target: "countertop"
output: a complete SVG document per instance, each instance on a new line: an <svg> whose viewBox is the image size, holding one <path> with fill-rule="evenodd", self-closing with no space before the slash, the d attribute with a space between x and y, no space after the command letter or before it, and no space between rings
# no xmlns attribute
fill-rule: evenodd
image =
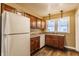
<svg viewBox="0 0 79 59"><path fill-rule="evenodd" d="M40 34L51 35L55 35L60 36L64 36L64 34L60 34L52 33L40 32L42 33L32 33L30 34L30 38L36 37L42 35Z"/></svg>

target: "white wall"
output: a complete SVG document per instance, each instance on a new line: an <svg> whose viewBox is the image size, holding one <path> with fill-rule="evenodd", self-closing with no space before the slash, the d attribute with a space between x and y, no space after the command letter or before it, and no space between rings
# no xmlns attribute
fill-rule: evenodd
<svg viewBox="0 0 79 59"><path fill-rule="evenodd" d="M76 24L75 22L76 32L76 37L75 35L76 39L76 50L79 51L79 9L78 9L75 16L76 18L76 22L75 20Z"/></svg>

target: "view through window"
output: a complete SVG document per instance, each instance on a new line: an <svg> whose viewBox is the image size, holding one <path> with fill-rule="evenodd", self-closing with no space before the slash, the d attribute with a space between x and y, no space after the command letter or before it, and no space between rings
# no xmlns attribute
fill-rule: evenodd
<svg viewBox="0 0 79 59"><path fill-rule="evenodd" d="M47 32L56 32L54 31L59 32L69 32L70 28L69 29L70 25L69 23L70 21L69 17L62 17L64 18L59 18L56 22L54 19L48 20L47 21ZM57 30L56 27L56 23L57 25Z"/></svg>

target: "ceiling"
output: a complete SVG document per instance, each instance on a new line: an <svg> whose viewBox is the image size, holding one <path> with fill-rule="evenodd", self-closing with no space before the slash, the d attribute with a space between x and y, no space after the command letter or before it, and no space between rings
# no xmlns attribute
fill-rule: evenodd
<svg viewBox="0 0 79 59"><path fill-rule="evenodd" d="M33 13L35 13L35 14L40 16L41 17L49 15L48 14L48 13L53 14L60 13L60 10L63 10L64 12L72 10L78 7L79 7L79 4L77 3L18 3L18 5L19 5L27 10L28 10Z"/></svg>

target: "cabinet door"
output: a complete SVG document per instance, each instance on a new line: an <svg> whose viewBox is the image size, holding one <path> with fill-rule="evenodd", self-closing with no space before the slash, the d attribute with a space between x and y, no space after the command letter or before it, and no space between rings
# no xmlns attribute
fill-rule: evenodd
<svg viewBox="0 0 79 59"><path fill-rule="evenodd" d="M41 19L37 19L37 28L40 29L41 29Z"/></svg>
<svg viewBox="0 0 79 59"><path fill-rule="evenodd" d="M45 44L51 46L52 44L52 39L50 35L46 35L45 38Z"/></svg>
<svg viewBox="0 0 79 59"><path fill-rule="evenodd" d="M51 37L52 41L51 40L52 43L53 48L54 47L58 47L58 40L56 35L52 35L52 39Z"/></svg>
<svg viewBox="0 0 79 59"><path fill-rule="evenodd" d="M58 48L63 49L64 48L64 44L65 36L58 36Z"/></svg>
<svg viewBox="0 0 79 59"><path fill-rule="evenodd" d="M34 50L34 45L35 43L33 38L31 38L30 49L31 47L30 51L31 49L31 54Z"/></svg>
<svg viewBox="0 0 79 59"><path fill-rule="evenodd" d="M56 47L57 49L58 45L58 40L56 39L52 39L52 47Z"/></svg>
<svg viewBox="0 0 79 59"><path fill-rule="evenodd" d="M46 21L44 20L43 19L41 25L42 27L40 28L45 29L46 27Z"/></svg>
<svg viewBox="0 0 79 59"><path fill-rule="evenodd" d="M45 37L46 41L45 40L46 44L47 45L53 47L59 48L62 49L64 48L64 42L65 36L61 36L51 35L46 35L46 39Z"/></svg>
<svg viewBox="0 0 79 59"><path fill-rule="evenodd" d="M35 46L35 50L39 49L40 45L39 41L40 43L39 39L40 41L40 37L36 37L35 43L36 42Z"/></svg>
<svg viewBox="0 0 79 59"><path fill-rule="evenodd" d="M35 52L35 51L39 49L40 45L40 37L33 37L35 38L31 38L30 49L31 47L31 54Z"/></svg>
<svg viewBox="0 0 79 59"><path fill-rule="evenodd" d="M46 35L46 45L48 45L52 47L58 47L58 40L56 36L54 35Z"/></svg>
<svg viewBox="0 0 79 59"><path fill-rule="evenodd" d="M33 29L37 28L36 27L36 18L32 16L30 16L30 27Z"/></svg>

